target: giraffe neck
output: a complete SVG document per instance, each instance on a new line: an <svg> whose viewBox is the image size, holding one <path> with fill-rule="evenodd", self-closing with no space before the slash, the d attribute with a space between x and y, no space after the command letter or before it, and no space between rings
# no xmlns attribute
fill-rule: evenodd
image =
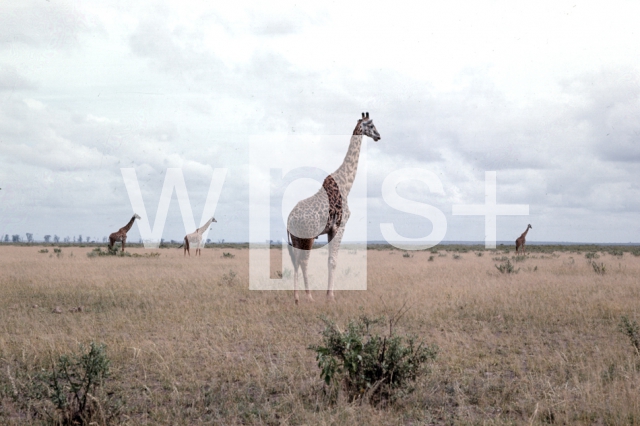
<svg viewBox="0 0 640 426"><path fill-rule="evenodd" d="M526 236L528 232L529 228L527 228L527 229L522 235L523 238L526 237Z"/></svg>
<svg viewBox="0 0 640 426"><path fill-rule="evenodd" d="M201 235L204 233L204 232L209 226L212 222L213 218L206 222L206 224L196 230L197 233Z"/></svg>
<svg viewBox="0 0 640 426"><path fill-rule="evenodd" d="M331 175L339 186L342 196L345 197L349 194L356 176L359 158L363 136L361 132L360 126L357 126L353 133L347 153L341 166Z"/></svg>
<svg viewBox="0 0 640 426"><path fill-rule="evenodd" d="M131 218L131 219L125 227L123 227L124 231L127 232L130 230L135 220L135 216Z"/></svg>

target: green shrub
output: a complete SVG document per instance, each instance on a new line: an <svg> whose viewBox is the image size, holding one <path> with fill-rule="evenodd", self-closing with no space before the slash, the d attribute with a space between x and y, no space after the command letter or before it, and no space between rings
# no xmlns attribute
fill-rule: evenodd
<svg viewBox="0 0 640 426"><path fill-rule="evenodd" d="M283 271L276 271L275 273L277 277L283 279L281 278L287 279L291 278L292 274L292 272L290 269L286 268L285 267Z"/></svg>
<svg viewBox="0 0 640 426"><path fill-rule="evenodd" d="M606 271L606 267L604 264L604 263L597 264L595 261L591 261L591 265L594 271L595 272L600 275L604 275Z"/></svg>
<svg viewBox="0 0 640 426"><path fill-rule="evenodd" d="M434 256L432 255L430 255L428 259L428 261L432 261L430 262L434 261Z"/></svg>
<svg viewBox="0 0 640 426"><path fill-rule="evenodd" d="M493 265L502 273L513 274L517 273L521 269L519 268L516 270L511 263L507 258L507 261L498 266L499 265Z"/></svg>
<svg viewBox="0 0 640 426"><path fill-rule="evenodd" d="M114 247L112 248L107 247L107 249L103 251L100 247L95 247L92 251L87 253L88 258L107 256L126 257L133 257L130 253L122 251L118 251L114 244ZM139 256L141 255L136 255Z"/></svg>
<svg viewBox="0 0 640 426"><path fill-rule="evenodd" d="M409 252L404 252L403 257L406 258L410 258L414 256L408 253Z"/></svg>
<svg viewBox="0 0 640 426"><path fill-rule="evenodd" d="M600 257L596 252L587 252L589 253L585 253L585 258L588 259L596 259Z"/></svg>
<svg viewBox="0 0 640 426"><path fill-rule="evenodd" d="M48 249L42 249L37 252L39 253L47 253L49 252Z"/></svg>
<svg viewBox="0 0 640 426"><path fill-rule="evenodd" d="M160 257L160 253L156 252L150 252L152 253L147 253L139 254L135 253L131 254L131 257L138 258L151 258Z"/></svg>
<svg viewBox="0 0 640 426"><path fill-rule="evenodd" d="M635 353L640 355L640 328L635 320L631 322L627 316L622 316L620 321L619 327L622 332L629 337L630 341L636 352Z"/></svg>
<svg viewBox="0 0 640 426"><path fill-rule="evenodd" d="M226 258L234 258L235 256L234 254L226 252L223 252L223 256L221 257Z"/></svg>
<svg viewBox="0 0 640 426"><path fill-rule="evenodd" d="M61 355L50 371L41 373L38 378L49 398L61 415L63 424L89 424L92 419L97 418L100 407L96 398L97 390L109 376L109 367L110 361L106 354L105 345L98 345L92 342L88 352L84 353L84 347L80 346L81 354ZM99 414L104 417L104 413Z"/></svg>
<svg viewBox="0 0 640 426"><path fill-rule="evenodd" d="M411 391L410 385L423 370L425 362L435 359L438 347L416 344L415 338L397 336L392 332L393 318L390 322L389 334L385 336L370 333L369 326L378 323L383 319L372 320L362 315L357 321L350 321L345 331L341 331L335 323L325 318L321 318L325 325L322 344L309 346L309 349L315 351L321 377L330 390L339 390L341 384L350 401L362 400L376 404L394 399L398 393Z"/></svg>
<svg viewBox="0 0 640 426"><path fill-rule="evenodd" d="M140 254L134 253L132 254L128 252L119 251L116 249L107 249L103 251L100 247L95 247L92 251L87 253L87 256L90 258L108 256L124 257L145 258L153 258L160 257L160 253L156 252L146 253Z"/></svg>
<svg viewBox="0 0 640 426"><path fill-rule="evenodd" d="M229 274L224 274L220 279L219 284L221 285L232 286L235 282L235 280L237 275L233 270L229 270Z"/></svg>

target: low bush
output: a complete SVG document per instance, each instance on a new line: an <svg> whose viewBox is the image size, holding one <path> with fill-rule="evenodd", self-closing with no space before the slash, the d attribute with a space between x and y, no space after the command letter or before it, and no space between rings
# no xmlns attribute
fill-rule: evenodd
<svg viewBox="0 0 640 426"><path fill-rule="evenodd" d="M631 321L627 316L622 316L619 328L622 332L624 334L628 336L632 345L635 350L636 354L640 355L640 328L635 320Z"/></svg>
<svg viewBox="0 0 640 426"><path fill-rule="evenodd" d="M382 336L370 333L369 327L378 323L383 319L372 320L362 315L358 320L349 322L344 332L332 321L322 317L325 326L322 344L309 346L316 354L320 374L328 389L332 400L337 396L337 392L343 389L351 402L358 400L368 402L376 405L382 402L391 402L400 395L412 391L411 384L424 370L425 363L436 358L437 346L428 346L421 343L417 344L414 337L402 337L393 333L394 319L389 320L389 334Z"/></svg>
<svg viewBox="0 0 640 426"><path fill-rule="evenodd" d="M499 265L494 265L501 273L512 274L519 273L517 272L521 269L519 268L516 270L511 262L507 258L507 261Z"/></svg>
<svg viewBox="0 0 640 426"><path fill-rule="evenodd" d="M220 279L219 283L220 285L229 286L233 286L235 283L237 273L230 269L228 274L224 274Z"/></svg>
<svg viewBox="0 0 640 426"><path fill-rule="evenodd" d="M591 261L591 265L595 273L599 274L600 275L604 275L606 271L606 267L603 262L599 264L594 261Z"/></svg>

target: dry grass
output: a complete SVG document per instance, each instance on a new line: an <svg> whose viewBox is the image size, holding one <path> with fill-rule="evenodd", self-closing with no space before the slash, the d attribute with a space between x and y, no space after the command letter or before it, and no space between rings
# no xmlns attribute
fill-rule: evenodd
<svg viewBox="0 0 640 426"><path fill-rule="evenodd" d="M291 292L253 292L248 290L248 249L205 249L201 258L183 258L181 250L161 249L159 258L86 258L91 248L64 248L61 258L33 247L0 247L0 424L35 422L33 410L26 410L12 396L15 388L27 385L32 373L49 366L51 358L77 349L77 343L104 342L113 367L108 390L124 403L116 422L127 424L537 424L628 424L640 422L640 360L627 338L617 329L622 315L638 320L640 257L599 253L607 274L597 275L582 253L533 254L517 262L509 254L486 252L480 257L473 251L457 254L418 252L406 258L401 251L369 250L368 291L338 293L336 304L326 304L322 293L315 294L315 304L303 299L296 309ZM439 345L440 351L428 374L420 378L415 391L384 410L341 402L327 405L313 353L306 346L319 342L322 325L317 316L326 315L341 324L360 315L378 316L396 311L406 300L413 306L396 330ZM517 274L500 274L493 257L508 256L520 270ZM222 251L234 253L235 258L222 258ZM60 306L62 314L51 312Z"/></svg>

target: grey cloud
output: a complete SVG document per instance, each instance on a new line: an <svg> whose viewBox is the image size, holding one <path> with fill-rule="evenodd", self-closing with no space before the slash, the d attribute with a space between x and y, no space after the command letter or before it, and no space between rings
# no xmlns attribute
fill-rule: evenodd
<svg viewBox="0 0 640 426"><path fill-rule="evenodd" d="M89 26L86 18L83 14L72 2L25 0L17 2L11 2L4 4L0 16L0 48L13 43L53 49L69 46L77 42L78 33Z"/></svg>
<svg viewBox="0 0 640 426"><path fill-rule="evenodd" d="M255 54L248 65L232 70L223 68L217 80L211 79L217 90L235 98L254 103L261 112L249 132L259 123L280 131L289 129L309 117L318 124L320 131L330 133L350 132L353 122L345 122L345 116L361 109L369 109L383 137L375 146L390 160L396 157L395 164L445 164L444 151L457 156L466 173L449 170L444 180L449 193L468 185L469 174L480 175L486 170L521 172L522 179L515 186L534 181L510 198L544 204L560 200L576 208L596 204L602 209L613 208L615 204L594 195L603 190L601 176L606 176L609 186L632 178L627 173L613 178L604 168L598 173L575 175L581 169L602 167L580 159L581 154L588 156L590 141L584 139L581 129L585 120L597 124L597 115L584 112L580 103L556 103L548 101L522 106L513 104L481 74L471 79L467 87L449 94L435 94L431 87L396 73L374 72L331 80L330 76L298 70L282 57L268 52ZM618 99L610 93L618 93L627 102L634 99L626 90L596 91L598 101L588 105L599 105L603 101ZM186 47L177 57L191 57L197 54ZM627 210L633 204L616 202L615 208ZM572 86L578 97L583 95L584 87ZM371 183L379 188L382 177L374 177ZM198 68L185 70L190 73L202 73L203 67ZM176 36L170 35L167 44L171 46ZM163 56L165 52L157 48L154 54ZM185 60L183 66L192 62Z"/></svg>
<svg viewBox="0 0 640 426"><path fill-rule="evenodd" d="M130 47L135 54L148 59L158 68L175 78L199 81L216 79L220 77L220 73L224 64L215 56L207 52L200 52L195 50L202 38L202 33L187 33L185 29L180 27L173 30L169 29L167 21L160 15L142 21L130 37Z"/></svg>
<svg viewBox="0 0 640 426"><path fill-rule="evenodd" d="M31 89L35 86L31 82L19 74L16 68L12 66L4 66L0 68L0 91L11 91L20 90Z"/></svg>
<svg viewBox="0 0 640 426"><path fill-rule="evenodd" d="M254 13L250 15L250 22L249 26L250 30L254 35L263 36L282 36L295 34L301 32L303 28L307 28L311 25L318 24L326 21L327 17L322 13L318 12L312 16L298 9L292 9L285 13L279 13L275 15L267 15Z"/></svg>
<svg viewBox="0 0 640 426"><path fill-rule="evenodd" d="M177 78L188 84L195 84L194 89L217 98L222 97L233 98L235 102L254 102L260 113L248 122L262 131L266 130L262 124L283 128L289 128L310 117L315 123L334 123L341 112L355 110L355 104L353 98L325 84L321 74L298 70L281 56L268 52L262 52L254 55L248 64L231 68L225 66L220 59L210 53L199 52L193 42L182 43L183 36L180 32L169 30L166 21L156 16L153 21L149 20L142 23L131 37L130 42L133 52L149 60L152 65L173 78ZM339 130L324 130L334 132L345 131L343 127ZM263 123L255 123L259 117ZM255 130L245 129L249 133ZM306 106L301 110L300 105Z"/></svg>
<svg viewBox="0 0 640 426"><path fill-rule="evenodd" d="M579 98L582 104L575 110L572 118L583 126L586 137L595 154L602 160L617 162L640 162L640 124L637 119L640 115L640 85L637 77L626 70L617 70L579 76L570 82L565 82L565 91Z"/></svg>

